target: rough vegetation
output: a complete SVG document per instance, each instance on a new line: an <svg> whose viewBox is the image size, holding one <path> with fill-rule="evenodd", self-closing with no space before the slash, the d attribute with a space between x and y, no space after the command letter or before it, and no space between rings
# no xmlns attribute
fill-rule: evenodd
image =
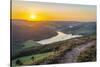
<svg viewBox="0 0 100 67"><path fill-rule="evenodd" d="M59 42L46 45L35 47L34 48L30 47L26 49L22 49L24 50L18 52L15 56L12 57L13 61L12 60L13 65L32 65L46 64L50 64L59 63L60 58L65 54L65 52L71 51L72 49L80 45L85 43L94 41L96 40L96 36L94 35L89 35L91 36L87 36L76 38L71 39ZM90 47L92 48L86 50L86 51L81 53L78 59L78 61L90 61L95 60L96 56L95 51L96 53L96 49L95 46ZM89 60L85 60L88 58L90 58ZM20 59L20 63L19 61ZM17 61L17 64L16 63Z"/></svg>
<svg viewBox="0 0 100 67"><path fill-rule="evenodd" d="M81 53L77 60L79 62L85 62L96 61L96 45L94 45L92 46L84 51L84 52Z"/></svg>

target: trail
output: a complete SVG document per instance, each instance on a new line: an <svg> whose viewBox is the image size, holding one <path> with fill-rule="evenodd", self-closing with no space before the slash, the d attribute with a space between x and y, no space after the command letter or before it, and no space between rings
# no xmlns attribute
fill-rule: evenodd
<svg viewBox="0 0 100 67"><path fill-rule="evenodd" d="M93 42L89 42L85 44L83 44L75 48L70 51L65 53L65 54L59 61L59 63L66 63L77 62L77 57L79 56L81 52L86 50L87 48L93 46L91 45L95 45L95 41L91 41Z"/></svg>

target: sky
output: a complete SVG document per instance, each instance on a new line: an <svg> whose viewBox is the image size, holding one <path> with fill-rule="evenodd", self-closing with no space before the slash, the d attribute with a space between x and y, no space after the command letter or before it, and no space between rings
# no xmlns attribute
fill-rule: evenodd
<svg viewBox="0 0 100 67"><path fill-rule="evenodd" d="M96 6L94 5L81 5L69 4L53 3L36 2L26 1L21 1L13 0L12 3L12 15L11 19L19 19L23 20L36 21L96 21Z"/></svg>

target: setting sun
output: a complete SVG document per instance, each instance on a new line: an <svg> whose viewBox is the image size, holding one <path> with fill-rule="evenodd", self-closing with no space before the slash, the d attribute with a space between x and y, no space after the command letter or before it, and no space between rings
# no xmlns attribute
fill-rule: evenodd
<svg viewBox="0 0 100 67"><path fill-rule="evenodd" d="M36 16L35 15L31 15L30 18L31 20L35 20L36 18Z"/></svg>
<svg viewBox="0 0 100 67"><path fill-rule="evenodd" d="M72 4L68 5L64 5L60 4L55 6L55 4L50 4L46 5L48 4L33 2L33 3L21 1L19 2L20 1L16 1L12 3L12 19L19 19L31 21L91 21L89 20L94 21L96 20L96 6L91 6L75 5L70 5Z"/></svg>

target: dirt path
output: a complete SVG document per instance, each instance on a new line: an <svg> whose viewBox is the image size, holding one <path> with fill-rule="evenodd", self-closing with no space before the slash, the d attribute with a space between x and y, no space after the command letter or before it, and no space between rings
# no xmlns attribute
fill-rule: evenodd
<svg viewBox="0 0 100 67"><path fill-rule="evenodd" d="M91 41L93 42L89 42L85 44L82 44L82 45L75 48L70 51L65 53L65 54L59 61L59 63L66 63L77 62L77 58L80 54L81 52L86 50L86 48L91 47L93 45L95 45L95 41Z"/></svg>

